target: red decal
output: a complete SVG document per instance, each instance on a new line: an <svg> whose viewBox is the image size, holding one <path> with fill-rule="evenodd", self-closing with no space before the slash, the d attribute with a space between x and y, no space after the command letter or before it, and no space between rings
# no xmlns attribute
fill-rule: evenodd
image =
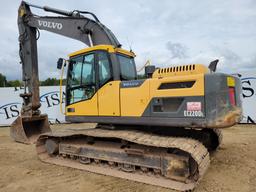
<svg viewBox="0 0 256 192"><path fill-rule="evenodd" d="M187 111L201 111L201 102L187 102Z"/></svg>

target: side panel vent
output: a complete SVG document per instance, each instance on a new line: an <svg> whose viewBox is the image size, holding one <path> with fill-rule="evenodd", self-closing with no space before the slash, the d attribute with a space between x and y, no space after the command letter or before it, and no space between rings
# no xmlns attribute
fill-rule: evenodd
<svg viewBox="0 0 256 192"><path fill-rule="evenodd" d="M176 112L178 110L182 103L184 99L185 98L158 98L157 100L157 97L154 101L153 106L153 112Z"/></svg>
<svg viewBox="0 0 256 192"><path fill-rule="evenodd" d="M177 66L172 67L159 69L158 72L159 74L168 73L172 73L186 71L191 71L195 70L196 67L195 64L191 65Z"/></svg>
<svg viewBox="0 0 256 192"><path fill-rule="evenodd" d="M158 90L169 89L174 89L187 88L191 88L195 83L195 81L189 81L185 82L177 82L167 83L163 83L159 86Z"/></svg>
<svg viewBox="0 0 256 192"><path fill-rule="evenodd" d="M191 65L176 66L165 68L161 68L156 70L153 74L153 78L159 78L173 76L182 76L186 75L201 74L205 74L209 73L209 69L203 65L199 64L189 64Z"/></svg>

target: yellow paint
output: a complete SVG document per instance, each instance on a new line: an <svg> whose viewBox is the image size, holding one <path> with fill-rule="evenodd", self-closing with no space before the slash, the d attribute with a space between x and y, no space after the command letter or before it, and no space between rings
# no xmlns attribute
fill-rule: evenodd
<svg viewBox="0 0 256 192"><path fill-rule="evenodd" d="M209 73L209 69L203 65L201 64L192 64L190 65L176 66L165 68L161 68L156 70L153 74L153 78L160 78L174 76L184 76L198 74L204 74Z"/></svg>
<svg viewBox="0 0 256 192"><path fill-rule="evenodd" d="M195 96L204 96L204 74L198 74L200 75L180 76L162 78L158 79L159 78L154 78L146 80L140 87L126 88L120 88L121 110L121 116L137 116L137 117L141 116L150 102L154 97L172 97ZM195 84L190 88L171 89L159 90L158 89L161 84L164 83L186 82L187 81L195 81Z"/></svg>
<svg viewBox="0 0 256 192"><path fill-rule="evenodd" d="M169 97L196 96L203 96L204 94L204 74L196 74L198 75L180 76L176 76L168 77L160 79L154 78L150 80L150 98L157 97ZM166 83L171 82L169 83L181 82L185 82L187 81L196 81L192 87L190 88L167 89L158 90L158 89L161 84L162 83Z"/></svg>
<svg viewBox="0 0 256 192"><path fill-rule="evenodd" d="M150 80L146 80L140 87L122 88L120 89L121 109L121 116L141 116L146 108L149 104L150 100L149 89L149 84Z"/></svg>
<svg viewBox="0 0 256 192"><path fill-rule="evenodd" d="M60 88L60 100L62 103L63 99L63 94L62 87L63 83L62 85L63 79L64 69L65 65L62 65L61 73L60 82L60 86L59 84ZM60 105L60 111L64 116L65 114L65 112L63 112L63 108L61 103Z"/></svg>
<svg viewBox="0 0 256 192"><path fill-rule="evenodd" d="M119 48L115 48L115 52L130 56L131 57L135 57L136 56L133 52L129 51Z"/></svg>
<svg viewBox="0 0 256 192"><path fill-rule="evenodd" d="M98 99L99 115L102 116L120 116L120 110L119 93L120 81L113 81L104 85L98 92Z"/></svg>
<svg viewBox="0 0 256 192"><path fill-rule="evenodd" d="M115 48L114 46L110 45L98 45L96 46L90 47L79 50L68 55L70 57L71 57L87 53L88 52L99 50L104 50L110 53L119 53L127 55L133 57L135 57L135 54L132 52L119 48Z"/></svg>
<svg viewBox="0 0 256 192"><path fill-rule="evenodd" d="M171 97L200 96L204 96L204 74L199 74L197 75L183 76L179 76L162 78L158 79L159 78L154 78L146 80L140 87L126 88L120 88L121 110L121 116L134 116L138 117L142 115L146 108L154 97ZM158 90L159 86L163 83L168 83L168 82L172 83L177 82L185 82L187 81L195 81L195 84L190 88L168 89L162 90Z"/></svg>
<svg viewBox="0 0 256 192"><path fill-rule="evenodd" d="M71 115L106 116L127 116L140 117L148 106L153 97L175 97L198 96L204 96L204 73L200 74L182 75L162 77L148 79L144 81L142 85L138 87L120 88L120 81L114 81L110 82L105 85L89 100L84 101L70 105L68 108L75 108L75 112L67 112L67 115ZM166 89L158 89L162 83L167 83L186 82L189 81L195 81L194 85L190 88ZM228 80L228 85L230 86L234 85L234 78L230 77Z"/></svg>
<svg viewBox="0 0 256 192"><path fill-rule="evenodd" d="M235 81L234 77L229 77L231 76L227 77L227 85L230 87L235 87Z"/></svg>
<svg viewBox="0 0 256 192"><path fill-rule="evenodd" d="M96 93L91 99L87 100L86 100L72 104L67 107L66 108L66 112L67 116L71 116L75 115L79 116L80 115L97 116L98 114L98 93ZM67 108L74 108L75 110L75 112L68 112Z"/></svg>
<svg viewBox="0 0 256 192"><path fill-rule="evenodd" d="M24 16L26 12L25 12L24 8L20 8L19 11L19 16L22 17Z"/></svg>
<svg viewBox="0 0 256 192"><path fill-rule="evenodd" d="M82 54L92 51L99 50L104 50L112 53L115 52L114 49L114 47L110 45L99 45L91 47L90 47L79 50L70 54L69 53L69 57L71 57Z"/></svg>
<svg viewBox="0 0 256 192"><path fill-rule="evenodd" d="M67 115L83 115L94 116L99 114L99 116L130 116L137 117L141 116L149 104L153 97L175 97L198 96L204 96L204 74L196 74L198 75L180 76L174 76L163 78L153 78L145 80L141 86L137 87L124 88L120 88L120 81L113 81L108 83L102 87L92 99L78 103L73 104L67 107L70 108L75 108L75 112L67 113ZM158 89L161 84L164 83L187 82L185 81L195 81L194 85L190 88L166 89Z"/></svg>

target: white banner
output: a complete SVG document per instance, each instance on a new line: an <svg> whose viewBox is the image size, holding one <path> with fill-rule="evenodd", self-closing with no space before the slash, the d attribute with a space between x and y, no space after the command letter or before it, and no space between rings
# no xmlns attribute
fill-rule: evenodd
<svg viewBox="0 0 256 192"><path fill-rule="evenodd" d="M241 75L240 78L242 82L242 93L243 97L242 101L243 105L243 118L242 123L256 123L256 71L247 71L249 72L238 73Z"/></svg>
<svg viewBox="0 0 256 192"><path fill-rule="evenodd" d="M18 96L25 91L23 89L7 88L0 88L0 126L6 125L10 125L17 117L19 115L22 103L22 99ZM256 123L256 71L252 72L246 72L240 73L240 78L242 82L242 90L243 100L242 98L243 106L243 118L242 123ZM65 117L60 111L60 103L59 86L45 86L40 88L40 100L42 105L40 109L42 113L48 114L48 118L52 123L61 122L65 122ZM65 103L65 93L63 92L63 98L62 105L64 111ZM63 86L63 91L66 89Z"/></svg>
<svg viewBox="0 0 256 192"><path fill-rule="evenodd" d="M22 89L10 87L11 88L0 88L0 126L9 125L18 117L22 104L22 98L18 96L25 91ZM64 116L60 111L60 97L59 86L42 86L44 87L40 87L40 97L41 107L40 109L42 113L44 113L48 114L49 121L53 122L52 123L62 122L66 121ZM63 97L62 105L64 111L65 103L65 93L63 92ZM63 86L63 91L65 90Z"/></svg>

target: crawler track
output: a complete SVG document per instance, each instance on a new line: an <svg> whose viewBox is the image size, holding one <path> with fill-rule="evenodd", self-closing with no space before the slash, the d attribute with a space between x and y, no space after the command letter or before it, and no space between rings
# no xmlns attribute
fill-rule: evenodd
<svg viewBox="0 0 256 192"><path fill-rule="evenodd" d="M38 155L41 160L48 163L71 167L101 174L113 176L145 183L183 191L192 190L204 174L208 167L210 162L209 153L205 146L195 139L187 138L158 135L135 130L110 130L95 128L97 129L67 129L56 132L49 133L41 135L37 142L36 146ZM47 141L57 144L57 148L47 145Z"/></svg>

